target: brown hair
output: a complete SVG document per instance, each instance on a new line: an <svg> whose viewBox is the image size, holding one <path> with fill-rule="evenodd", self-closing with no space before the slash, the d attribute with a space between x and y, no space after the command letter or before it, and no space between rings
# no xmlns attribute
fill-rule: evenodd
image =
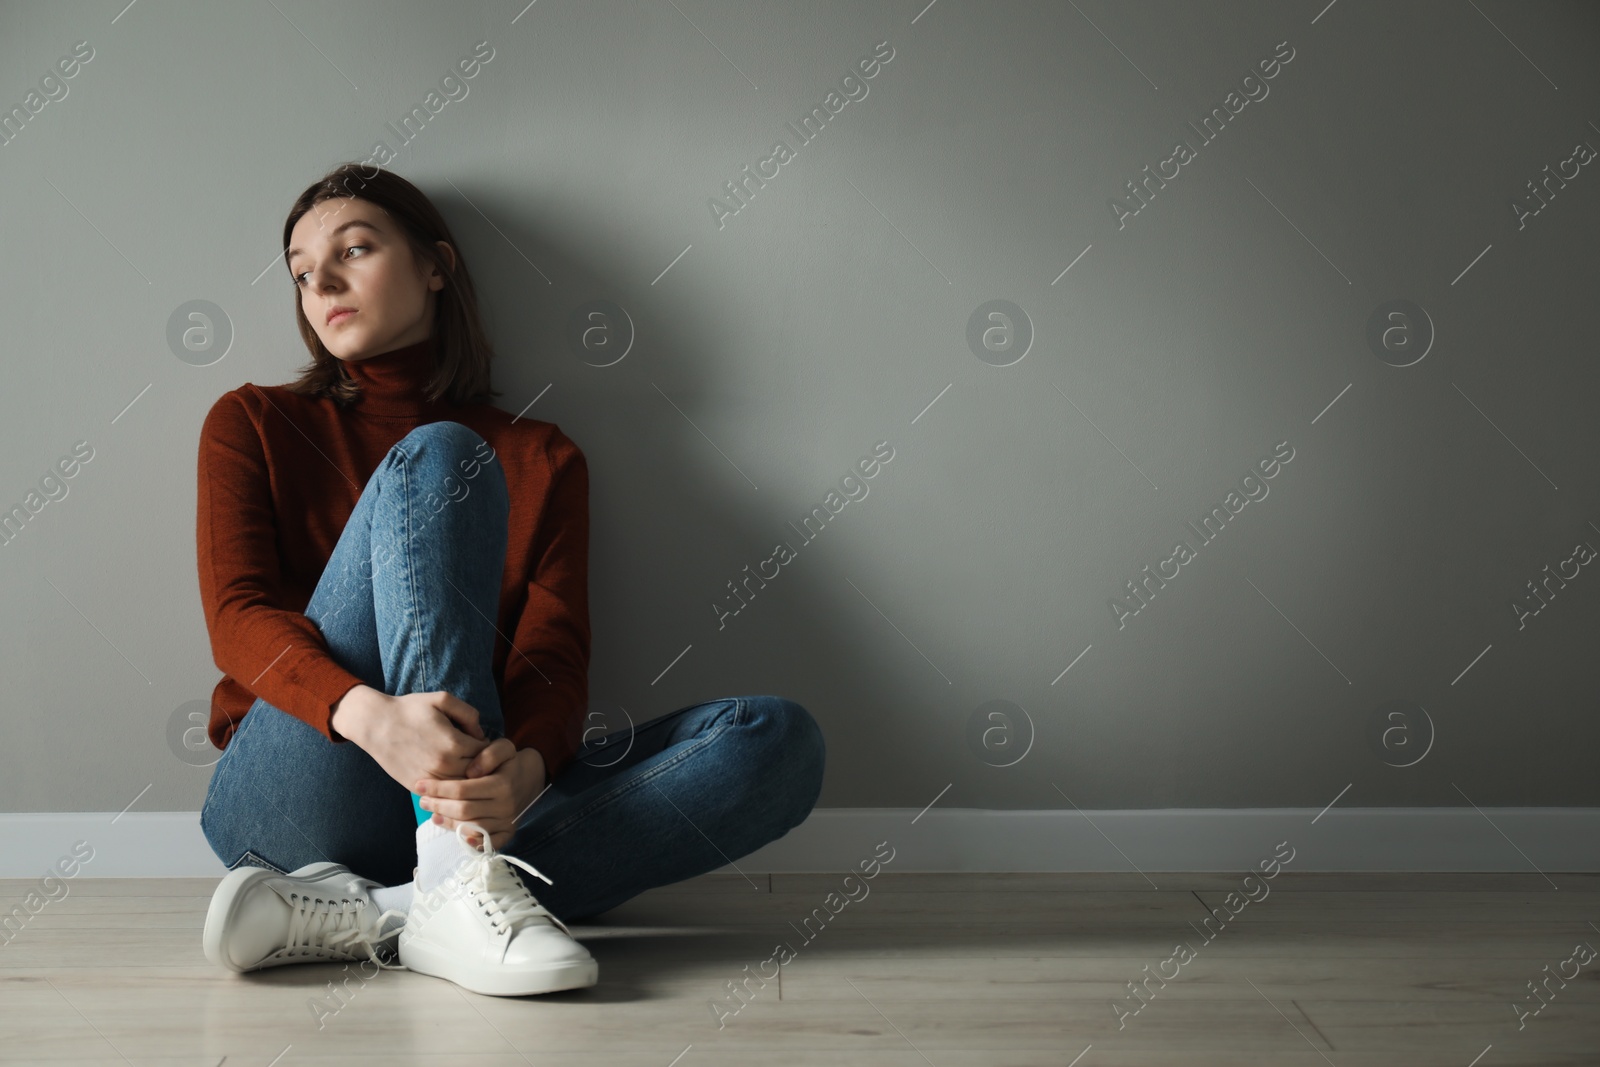
<svg viewBox="0 0 1600 1067"><path fill-rule="evenodd" d="M440 354L439 365L424 390L427 400L445 398L454 403L487 403L502 393L490 384L490 364L495 353L481 322L474 287L460 249L441 214L421 191L405 179L382 168L344 162L307 187L296 200L283 226L283 250L287 252L295 224L316 204L335 198L358 198L385 210L399 227L419 265L432 264L448 279L438 294L433 332ZM300 335L312 356L311 362L299 368L297 379L283 387L297 394L334 399L341 406L347 406L358 397L360 389L345 373L342 360L328 351L305 316L298 288L295 289L295 314ZM447 241L456 252L456 264L452 269L434 242Z"/></svg>

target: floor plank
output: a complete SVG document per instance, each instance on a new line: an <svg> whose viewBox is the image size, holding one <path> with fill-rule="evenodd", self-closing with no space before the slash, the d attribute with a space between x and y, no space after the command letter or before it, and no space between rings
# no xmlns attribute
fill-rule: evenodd
<svg viewBox="0 0 1600 1067"><path fill-rule="evenodd" d="M1269 892L1259 900L1250 901L1240 892L1229 902L1225 891L1199 891L1194 894L1213 915L1218 907L1226 912L1222 919L1255 922L1296 922L1310 916L1348 921L1411 921L1421 918L1439 922L1482 922L1496 924L1528 922L1563 922L1588 929L1591 936L1600 935L1600 928L1584 926L1600 917L1600 891L1551 891L1547 885L1544 891L1371 891L1359 892L1325 891Z"/></svg>
<svg viewBox="0 0 1600 1067"><path fill-rule="evenodd" d="M651 892L574 931L601 963L601 984L591 989L535 998L485 998L417 973L386 971L365 980L353 966L307 965L234 976L209 966L200 950L200 930L215 879L70 879L68 895L47 905L0 945L0 1064L202 1067L294 1064L651 1065L815 1064L828 1067L1067 1067L1178 1067L1285 1065L1464 1067L1492 1046L1479 1067L1600 1064L1600 963L1585 969L1520 1029L1512 1005L1579 940L1600 945L1600 877L1556 874L1557 892L1535 875L1436 874L1406 875L1283 872L1267 897L1208 930L1202 922L1244 876L1226 872L1149 872L1157 890L1138 875L924 874L882 872L859 898L829 910L826 897L847 887L843 874L717 874ZM37 881L0 882L0 900L18 901ZM1173 974L1169 959L1180 942L1193 953ZM781 942L794 956L784 967L768 962Z"/></svg>

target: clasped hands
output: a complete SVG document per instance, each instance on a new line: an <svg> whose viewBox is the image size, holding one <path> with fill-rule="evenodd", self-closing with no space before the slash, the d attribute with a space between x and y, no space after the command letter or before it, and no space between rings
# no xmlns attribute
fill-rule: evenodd
<svg viewBox="0 0 1600 1067"><path fill-rule="evenodd" d="M391 696L364 684L350 689L335 707L331 722L334 732L364 749L391 777L419 796L422 809L433 812L432 821L452 830L465 821L475 823L488 833L492 846L498 850L513 838L517 820L546 786L546 767L537 748L518 749L508 738L487 740L478 722L477 711L471 705L443 691ZM467 834L469 843L480 845L478 834Z"/></svg>

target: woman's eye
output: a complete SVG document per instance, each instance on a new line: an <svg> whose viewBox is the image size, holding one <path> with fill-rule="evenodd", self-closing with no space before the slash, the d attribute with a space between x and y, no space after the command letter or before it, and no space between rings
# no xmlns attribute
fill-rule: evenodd
<svg viewBox="0 0 1600 1067"><path fill-rule="evenodd" d="M293 276L294 285L298 287L303 287L305 283L303 279L308 272L303 272ZM358 246L349 246L346 250L346 252L354 251L355 249L370 250L370 246Z"/></svg>

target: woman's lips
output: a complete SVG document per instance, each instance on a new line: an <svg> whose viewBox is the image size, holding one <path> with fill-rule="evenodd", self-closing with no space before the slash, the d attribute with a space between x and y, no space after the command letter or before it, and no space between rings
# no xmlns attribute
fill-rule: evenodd
<svg viewBox="0 0 1600 1067"><path fill-rule="evenodd" d="M354 310L349 311L343 311L336 313L333 317L329 319L327 324L331 326L339 324L358 312Z"/></svg>

